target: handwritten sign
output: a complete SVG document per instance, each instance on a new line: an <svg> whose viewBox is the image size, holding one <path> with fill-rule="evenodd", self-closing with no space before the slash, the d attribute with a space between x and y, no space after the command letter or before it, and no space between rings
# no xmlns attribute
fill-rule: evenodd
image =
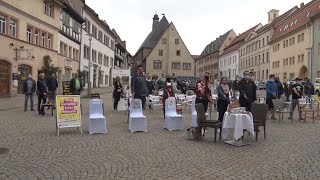
<svg viewBox="0 0 320 180"><path fill-rule="evenodd" d="M81 116L80 97L81 96L77 96L69 95L67 96L65 95L61 96L57 96L56 98L57 118L57 128L79 127L83 126L82 125Z"/></svg>
<svg viewBox="0 0 320 180"><path fill-rule="evenodd" d="M63 88L63 95L71 95L70 88L70 81L64 81L62 82Z"/></svg>

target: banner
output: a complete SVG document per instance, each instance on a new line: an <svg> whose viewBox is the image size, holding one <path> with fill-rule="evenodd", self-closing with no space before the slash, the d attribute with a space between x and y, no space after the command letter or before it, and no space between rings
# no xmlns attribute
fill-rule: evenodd
<svg viewBox="0 0 320 180"><path fill-rule="evenodd" d="M79 127L81 127L82 126L81 115L80 96L74 95L59 95L57 96L56 97L56 108L57 114L56 112L57 118L57 128Z"/></svg>
<svg viewBox="0 0 320 180"><path fill-rule="evenodd" d="M312 95L312 96L319 105L320 103L320 97L317 95Z"/></svg>

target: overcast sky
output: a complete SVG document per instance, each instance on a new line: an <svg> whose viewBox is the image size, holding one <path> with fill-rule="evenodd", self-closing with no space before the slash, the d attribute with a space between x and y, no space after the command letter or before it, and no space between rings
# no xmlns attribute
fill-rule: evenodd
<svg viewBox="0 0 320 180"><path fill-rule="evenodd" d="M281 14L297 5L299 7L302 0L224 0L220 1L216 0L130 0L86 0L86 3L98 13L100 18L106 20L111 28L115 28L122 39L127 41L127 48L132 55L134 55L144 40L150 32L152 27L152 18L156 11L161 19L163 12L170 23L173 22L184 42L192 55L198 55L202 52L206 45L232 28L237 34L245 31L256 24L261 23L264 25L267 23L267 12L273 9L279 9ZM311 0L304 0L305 4Z"/></svg>

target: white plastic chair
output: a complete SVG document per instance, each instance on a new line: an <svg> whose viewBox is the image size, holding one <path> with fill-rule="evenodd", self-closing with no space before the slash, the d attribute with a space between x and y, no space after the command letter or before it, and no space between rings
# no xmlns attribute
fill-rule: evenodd
<svg viewBox="0 0 320 180"><path fill-rule="evenodd" d="M176 108L176 102L175 97L169 97L165 102L165 119L164 128L170 130L168 131L179 130L183 130L183 116L178 114L177 115Z"/></svg>
<svg viewBox="0 0 320 180"><path fill-rule="evenodd" d="M103 104L101 100L99 99L92 99L90 100L89 121L89 134L102 133L107 133L107 124L106 119L104 115Z"/></svg>
<svg viewBox="0 0 320 180"><path fill-rule="evenodd" d="M165 106L165 113L166 111L164 123L164 128L169 130L170 131L179 130L183 130L183 120L182 115L178 114L177 115L176 105L176 101L175 97L168 97L170 98L166 99Z"/></svg>
<svg viewBox="0 0 320 180"><path fill-rule="evenodd" d="M143 132L147 132L147 120L145 116L143 115L142 106L142 101L139 99L132 99L130 103L130 107L129 124L129 128L130 132L136 132L138 131Z"/></svg>

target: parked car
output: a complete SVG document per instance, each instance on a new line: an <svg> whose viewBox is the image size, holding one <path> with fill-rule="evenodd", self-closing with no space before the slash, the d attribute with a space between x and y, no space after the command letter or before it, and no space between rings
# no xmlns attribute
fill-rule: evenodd
<svg viewBox="0 0 320 180"><path fill-rule="evenodd" d="M176 77L179 84L180 83L183 81L187 82L187 90L191 90L195 91L196 85L197 82L200 81L200 78L196 76L178 76ZM163 78L159 78L156 82L157 87L158 85L158 89L162 89L163 87L163 83L164 83L166 79L165 77L161 77Z"/></svg>
<svg viewBox="0 0 320 180"><path fill-rule="evenodd" d="M266 89L266 83L265 83L261 81L256 81L255 84L257 88L257 90Z"/></svg>

